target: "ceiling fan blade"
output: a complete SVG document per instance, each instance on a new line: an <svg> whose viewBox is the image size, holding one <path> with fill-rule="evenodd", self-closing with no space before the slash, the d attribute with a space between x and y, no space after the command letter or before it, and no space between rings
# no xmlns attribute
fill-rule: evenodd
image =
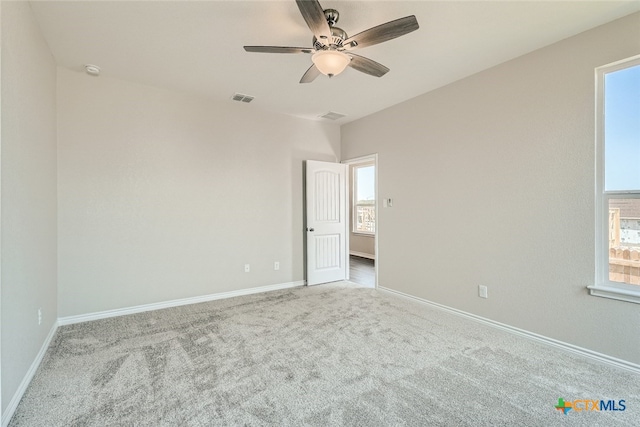
<svg viewBox="0 0 640 427"><path fill-rule="evenodd" d="M326 44L325 41L331 37L331 31L328 23L325 17L323 9L317 0L296 0L299 9L305 21L312 32L321 43Z"/></svg>
<svg viewBox="0 0 640 427"><path fill-rule="evenodd" d="M321 74L321 73L314 63L305 73L302 77L300 81L300 83L309 83L313 81L317 77Z"/></svg>
<svg viewBox="0 0 640 427"><path fill-rule="evenodd" d="M352 58L348 65L358 71L377 77L381 77L387 73L390 69L383 65L372 60L359 55L354 54L350 52L346 54Z"/></svg>
<svg viewBox="0 0 640 427"><path fill-rule="evenodd" d="M268 53L311 53L316 50L312 48L292 47L268 46L244 46L245 51L249 52Z"/></svg>
<svg viewBox="0 0 640 427"><path fill-rule="evenodd" d="M416 30L420 27L415 16L412 15L392 21L376 26L350 37L343 42L343 46L347 49L351 49L360 48L384 42L401 36Z"/></svg>

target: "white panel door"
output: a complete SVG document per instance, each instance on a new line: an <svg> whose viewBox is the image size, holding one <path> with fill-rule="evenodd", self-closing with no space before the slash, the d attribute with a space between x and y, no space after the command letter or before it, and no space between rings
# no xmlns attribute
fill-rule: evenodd
<svg viewBox="0 0 640 427"><path fill-rule="evenodd" d="M307 223L306 233L307 237L307 285L313 285L346 279L348 270L347 233L348 220L347 181L347 165L309 160L306 164L306 201Z"/></svg>

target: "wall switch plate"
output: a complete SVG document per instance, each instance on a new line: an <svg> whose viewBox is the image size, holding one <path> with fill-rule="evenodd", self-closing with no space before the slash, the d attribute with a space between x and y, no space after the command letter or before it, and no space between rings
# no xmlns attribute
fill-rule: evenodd
<svg viewBox="0 0 640 427"><path fill-rule="evenodd" d="M42 310L40 307L38 310L38 325L41 325L42 321Z"/></svg>
<svg viewBox="0 0 640 427"><path fill-rule="evenodd" d="M279 262L275 261L277 262L274 262L274 270L278 270L280 269L280 265Z"/></svg>
<svg viewBox="0 0 640 427"><path fill-rule="evenodd" d="M244 267L245 274L246 273L250 272L250 264L245 264Z"/></svg>
<svg viewBox="0 0 640 427"><path fill-rule="evenodd" d="M479 297L484 298L488 298L488 290L487 286L479 285L478 289L478 293Z"/></svg>

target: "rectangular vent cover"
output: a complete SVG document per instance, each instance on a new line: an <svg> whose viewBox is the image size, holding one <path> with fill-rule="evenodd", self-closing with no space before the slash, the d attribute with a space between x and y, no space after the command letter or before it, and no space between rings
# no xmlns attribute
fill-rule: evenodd
<svg viewBox="0 0 640 427"><path fill-rule="evenodd" d="M255 98L252 96L248 95L239 93L235 93L232 98L235 101L249 103Z"/></svg>
<svg viewBox="0 0 640 427"><path fill-rule="evenodd" d="M331 120L336 120L347 116L344 114L339 113L335 112L329 112L325 114L320 116L319 117Z"/></svg>

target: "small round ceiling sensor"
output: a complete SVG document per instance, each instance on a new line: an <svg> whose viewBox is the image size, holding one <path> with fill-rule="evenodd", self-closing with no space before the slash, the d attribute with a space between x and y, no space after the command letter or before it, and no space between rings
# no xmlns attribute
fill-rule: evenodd
<svg viewBox="0 0 640 427"><path fill-rule="evenodd" d="M95 65L87 64L84 66L86 72L91 75L98 76L100 73L100 67L99 67Z"/></svg>

